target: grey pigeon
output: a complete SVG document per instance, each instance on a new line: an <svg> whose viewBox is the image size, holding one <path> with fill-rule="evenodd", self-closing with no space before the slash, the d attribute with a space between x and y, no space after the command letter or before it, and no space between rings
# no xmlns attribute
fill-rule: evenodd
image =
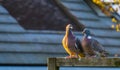
<svg viewBox="0 0 120 70"><path fill-rule="evenodd" d="M82 46L85 52L86 56L93 57L98 57L96 56L102 57L106 57L108 54L108 52L106 52L105 48L96 40L93 38L92 39L92 35L90 31L91 30L84 29L82 33L84 34L82 41Z"/></svg>

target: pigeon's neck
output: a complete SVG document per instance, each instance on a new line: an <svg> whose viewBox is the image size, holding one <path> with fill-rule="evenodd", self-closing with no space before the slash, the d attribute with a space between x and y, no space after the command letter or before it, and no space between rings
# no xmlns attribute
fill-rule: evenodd
<svg viewBox="0 0 120 70"><path fill-rule="evenodd" d="M85 37L88 39L92 39L92 36L90 35L85 34Z"/></svg>
<svg viewBox="0 0 120 70"><path fill-rule="evenodd" d="M73 34L71 30L67 30L66 33L67 36L73 36Z"/></svg>

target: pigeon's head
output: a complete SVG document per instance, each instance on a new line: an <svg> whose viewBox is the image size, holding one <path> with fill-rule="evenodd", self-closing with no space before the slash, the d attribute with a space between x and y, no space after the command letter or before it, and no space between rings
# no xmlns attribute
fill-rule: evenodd
<svg viewBox="0 0 120 70"><path fill-rule="evenodd" d="M84 29L82 33L87 35L91 35L91 34L90 30Z"/></svg>
<svg viewBox="0 0 120 70"><path fill-rule="evenodd" d="M73 28L72 24L68 24L66 27L66 30L72 30Z"/></svg>

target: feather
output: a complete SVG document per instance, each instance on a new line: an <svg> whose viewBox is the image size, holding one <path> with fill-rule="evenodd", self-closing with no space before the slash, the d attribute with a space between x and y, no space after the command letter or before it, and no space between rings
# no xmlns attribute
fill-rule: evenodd
<svg viewBox="0 0 120 70"><path fill-rule="evenodd" d="M76 38L76 42L75 45L76 43L76 48L79 49L80 52L84 52L82 47L81 42L78 38Z"/></svg>

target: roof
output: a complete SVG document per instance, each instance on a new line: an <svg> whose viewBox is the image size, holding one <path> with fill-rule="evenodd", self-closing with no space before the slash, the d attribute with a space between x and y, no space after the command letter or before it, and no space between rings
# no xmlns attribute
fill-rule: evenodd
<svg viewBox="0 0 120 70"><path fill-rule="evenodd" d="M9 12L19 23L23 28L31 30L50 30L63 31L65 30L65 26L68 24L73 24L73 25L75 28L75 30L79 31L83 28L79 28L77 25L76 27L76 23L70 19L69 18L69 17L65 15L63 11L58 7L55 1L49 0L33 0L35 1L31 0L16 0L18 1L14 0L12 1L8 0L4 0L3 2L2 0L2 4ZM83 25L79 23L79 26L83 27ZM69 15L71 15L70 13Z"/></svg>
<svg viewBox="0 0 120 70"><path fill-rule="evenodd" d="M26 30L22 27L19 24L14 17L12 17L10 13L1 5L0 6L0 64L45 64L48 57L62 57L66 56L66 53L62 47L61 42L62 39L64 35L64 31L46 30ZM79 22L83 24L95 34L95 38L112 54L110 55L119 54L120 48L119 50L120 42L120 33L110 28L111 24L113 24L111 21L111 19L105 16L106 17L102 17L98 16L84 0L61 0L60 2L65 6L70 13L76 17ZM77 32L75 32L75 35L81 39L83 35L81 33Z"/></svg>
<svg viewBox="0 0 120 70"><path fill-rule="evenodd" d="M38 30L34 31L36 30L30 31L32 30L26 30L19 25L19 24L14 17L12 17L8 11L1 5L0 6L0 64L30 64L28 65L33 64L31 65L36 64L34 65L39 64L45 64L47 59L47 57L54 57L58 56L58 57L62 56L61 57L66 55L65 52L61 46L61 44L60 43L62 38L64 34L64 32L59 31L55 32L57 31L42 31L44 30L40 31ZM58 50L60 51L57 51Z"/></svg>

